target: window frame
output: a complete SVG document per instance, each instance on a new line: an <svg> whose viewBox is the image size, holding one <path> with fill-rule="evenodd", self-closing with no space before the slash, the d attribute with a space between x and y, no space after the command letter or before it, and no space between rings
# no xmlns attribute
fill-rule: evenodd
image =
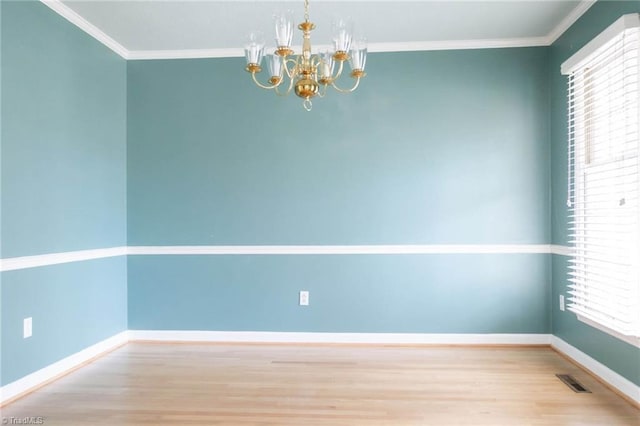
<svg viewBox="0 0 640 426"><path fill-rule="evenodd" d="M568 174L568 184L569 198L568 205L572 211L576 206L571 204L572 198L572 188L574 196L582 195L585 199L581 201L580 208L587 212L586 190L584 183L587 179L590 168L599 167L598 161L594 161L593 150L596 146L593 141L594 136L585 123L590 121L596 105L590 104L590 98L586 97L588 83L594 78L590 73L589 64L594 57L598 57L601 49L629 29L637 29L640 33L640 13L624 15L620 18L561 65L561 70L563 75L572 75L581 73L580 78L584 87L576 89L576 81L569 80L569 119ZM634 334L627 335L619 330L614 329L590 316L581 314L578 303L578 309L569 309L575 313L578 320L628 343L640 348L640 318L634 318L632 313L632 319L636 321ZM634 126L640 126L640 87L640 61L638 59L636 93L639 98L637 120ZM582 241L572 246L572 256L576 263L580 261L577 253L589 243ZM578 219L573 218L570 222L570 226L575 225L577 221L584 221L578 233L587 234L588 229L584 218ZM640 312L640 280L636 279L638 287L636 294L631 283L632 294L637 296L636 306ZM634 190L638 192L640 198L640 170L638 170ZM613 155L609 160L604 162L606 170L608 165L619 162ZM571 274L572 268L570 268L569 277L575 288L581 286ZM637 216L640 224L640 203L632 213ZM638 162L637 158L640 154L640 147L634 146L634 153ZM637 271L640 260L636 259L637 264L632 262L631 268ZM584 272L584 278L579 279L588 284L588 272ZM572 130L580 134L580 138L571 135ZM636 48L640 58L640 40ZM579 299L580 295L571 295L571 299ZM589 304L594 299L588 299L582 305ZM615 325L615 320L621 318L613 316L614 320L611 324ZM636 131L636 137L640 138L640 131ZM613 168L613 175L617 172L619 168ZM583 102L577 107L574 102ZM571 119L576 120L572 128ZM583 108L579 113L575 113L579 108ZM584 185L580 188L576 187L580 183ZM589 293L588 289L586 293L582 293L582 297ZM598 173L592 170L591 175ZM572 150L572 142L576 145ZM579 159L579 154L585 157ZM579 177L578 173L585 174ZM580 142L580 150L577 146ZM592 286L591 293L594 291Z"/></svg>

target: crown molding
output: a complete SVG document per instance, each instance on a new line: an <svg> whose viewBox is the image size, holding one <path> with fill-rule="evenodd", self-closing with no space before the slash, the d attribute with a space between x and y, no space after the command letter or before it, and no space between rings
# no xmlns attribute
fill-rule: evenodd
<svg viewBox="0 0 640 426"><path fill-rule="evenodd" d="M217 49L190 49L168 50L149 50L129 51L126 59L131 60L153 60L176 59L195 59L244 57L244 50L241 48L219 48Z"/></svg>
<svg viewBox="0 0 640 426"><path fill-rule="evenodd" d="M368 52L395 52L418 51L455 50L483 49L498 48L529 47L542 46L546 46L546 37L532 37L528 38L490 39L466 40L451 40L429 41L403 42L377 43L369 44Z"/></svg>
<svg viewBox="0 0 640 426"><path fill-rule="evenodd" d="M50 8L76 26L88 34L125 59L128 59L129 51L124 47L112 38L64 4L59 0L39 0L45 5Z"/></svg>
<svg viewBox="0 0 640 426"><path fill-rule="evenodd" d="M546 45L551 45L583 15L587 10L597 2L597 0L583 0L546 36Z"/></svg>
<svg viewBox="0 0 640 426"><path fill-rule="evenodd" d="M424 41L375 43L369 44L368 50L372 53L397 52L482 49L497 48L536 47L551 45L598 0L584 0L573 10L547 35L540 37L497 39ZM243 48L193 49L165 50L129 50L64 4L61 0L39 0L44 4L119 55L126 60L155 60L244 57ZM329 46L316 46L318 50Z"/></svg>
<svg viewBox="0 0 640 426"><path fill-rule="evenodd" d="M547 46L547 37L533 37L531 38L497 39L465 40L422 41L406 42L369 43L367 50L371 53L398 52L478 49ZM170 50L129 51L126 58L132 60L192 59L211 58L244 57L244 52L242 48L223 48L219 49L192 49ZM314 45L316 51L321 51L329 49L329 45ZM292 46L295 51L301 51L300 46Z"/></svg>

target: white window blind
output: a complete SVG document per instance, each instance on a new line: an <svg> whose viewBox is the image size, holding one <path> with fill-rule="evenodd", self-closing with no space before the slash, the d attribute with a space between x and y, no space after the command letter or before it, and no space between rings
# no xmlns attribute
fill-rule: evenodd
<svg viewBox="0 0 640 426"><path fill-rule="evenodd" d="M569 309L580 317L622 336L640 337L640 202L640 128L640 21L638 13L623 17L565 63L562 71L569 74L568 101L569 111L569 173L570 241L574 249L569 268Z"/></svg>

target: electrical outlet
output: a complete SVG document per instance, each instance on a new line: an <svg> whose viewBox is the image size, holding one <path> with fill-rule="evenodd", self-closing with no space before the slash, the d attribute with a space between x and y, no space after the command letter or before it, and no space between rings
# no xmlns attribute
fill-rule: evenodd
<svg viewBox="0 0 640 426"><path fill-rule="evenodd" d="M307 291L300 291L299 294L299 305L302 306L308 306L309 304L309 292Z"/></svg>
<svg viewBox="0 0 640 426"><path fill-rule="evenodd" d="M565 300L564 295L560 295L559 298L559 308L561 311L565 311Z"/></svg>
<svg viewBox="0 0 640 426"><path fill-rule="evenodd" d="M32 336L32 317L28 317L23 320L23 337L24 339L28 338Z"/></svg>

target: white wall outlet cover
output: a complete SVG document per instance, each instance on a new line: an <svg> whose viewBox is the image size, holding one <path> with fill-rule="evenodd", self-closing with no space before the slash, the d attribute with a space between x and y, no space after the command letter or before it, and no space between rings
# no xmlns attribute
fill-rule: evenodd
<svg viewBox="0 0 640 426"><path fill-rule="evenodd" d="M299 305L302 306L308 306L309 304L309 292L307 291L300 291L299 296Z"/></svg>
<svg viewBox="0 0 640 426"><path fill-rule="evenodd" d="M32 328L32 317L28 317L23 320L23 338L28 338L32 336L33 329Z"/></svg>
<svg viewBox="0 0 640 426"><path fill-rule="evenodd" d="M565 300L564 295L559 295L559 308L561 311L565 311Z"/></svg>

